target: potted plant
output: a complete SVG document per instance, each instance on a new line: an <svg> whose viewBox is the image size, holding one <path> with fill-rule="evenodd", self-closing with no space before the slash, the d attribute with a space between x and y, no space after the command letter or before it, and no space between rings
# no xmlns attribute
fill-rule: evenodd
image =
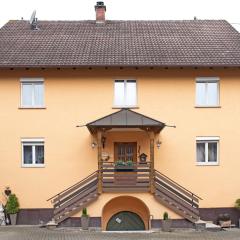
<svg viewBox="0 0 240 240"><path fill-rule="evenodd" d="M19 211L19 203L18 199L15 194L10 194L8 197L8 199L5 207L7 215L8 214L9 214L11 222L12 225L16 225L17 218L17 214Z"/></svg>
<svg viewBox="0 0 240 240"><path fill-rule="evenodd" d="M126 161L119 160L117 162L116 160L115 167L116 171L133 171L134 166L133 161L130 160L125 162Z"/></svg>
<svg viewBox="0 0 240 240"><path fill-rule="evenodd" d="M219 214L218 218L218 222L221 227L223 228L227 227L231 227L231 222L230 215L227 213L223 213L225 214Z"/></svg>
<svg viewBox="0 0 240 240"><path fill-rule="evenodd" d="M240 199L237 199L235 203L235 207L239 210L240 210ZM239 220L239 229L240 227L240 218Z"/></svg>
<svg viewBox="0 0 240 240"><path fill-rule="evenodd" d="M83 230L88 230L89 226L89 219L90 221L89 216L87 213L87 208L83 208L82 212L81 221L81 225Z"/></svg>
<svg viewBox="0 0 240 240"><path fill-rule="evenodd" d="M162 225L162 231L166 232L170 232L171 231L172 221L169 217L169 216L167 212L164 212L163 216Z"/></svg>

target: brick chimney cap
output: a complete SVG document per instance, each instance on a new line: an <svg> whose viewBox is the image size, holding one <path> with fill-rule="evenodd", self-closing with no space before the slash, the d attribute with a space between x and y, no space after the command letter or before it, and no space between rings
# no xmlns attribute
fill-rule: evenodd
<svg viewBox="0 0 240 240"><path fill-rule="evenodd" d="M97 4L99 6L104 6L104 2L102 1L98 1Z"/></svg>
<svg viewBox="0 0 240 240"><path fill-rule="evenodd" d="M106 12L106 6L105 6L103 1L97 1L96 5L95 6L95 10L99 8L104 8Z"/></svg>

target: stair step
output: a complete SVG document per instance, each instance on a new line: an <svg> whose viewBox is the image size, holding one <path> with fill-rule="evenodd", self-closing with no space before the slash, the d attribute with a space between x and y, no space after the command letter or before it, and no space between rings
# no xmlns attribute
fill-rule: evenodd
<svg viewBox="0 0 240 240"><path fill-rule="evenodd" d="M185 218L194 223L199 219L199 217L193 213L189 213L188 211L185 212L181 209L179 209L174 206L170 204L169 203L169 202L161 198L160 196L156 195L155 196L156 200L160 201L159 202L167 207L168 207L174 211L181 216Z"/></svg>
<svg viewBox="0 0 240 240"><path fill-rule="evenodd" d="M81 201L81 199L85 199L84 198L92 193L97 191L97 187L96 184L94 185L89 185L89 187L88 189L84 189L84 191L79 190L78 192L71 196L71 198L65 198L66 202L62 203L58 208L54 210L54 214L56 214L73 205L77 202Z"/></svg>
<svg viewBox="0 0 240 240"><path fill-rule="evenodd" d="M92 198L85 202L80 206L77 206L73 209L69 210L69 211L62 214L56 218L55 216L54 218L55 220L57 224L58 224L68 218L81 210L85 207L89 205L91 203L97 200L98 198L98 194L94 197L96 198Z"/></svg>
<svg viewBox="0 0 240 240"><path fill-rule="evenodd" d="M156 186L156 190L155 194L160 196L169 201L173 202L177 205L182 206L185 208L183 209L188 209L198 215L199 213L198 209L197 208L192 206L189 202L189 201L187 202L183 199L178 196L177 196L173 193L161 186L157 184Z"/></svg>
<svg viewBox="0 0 240 240"><path fill-rule="evenodd" d="M69 209L70 211L75 209L75 208L79 207L84 204L84 203L89 201L95 198L96 196L97 198L97 194L93 195L93 197L89 198L88 198L82 202L81 202L74 207L73 208L65 208L68 210Z"/></svg>
<svg viewBox="0 0 240 240"><path fill-rule="evenodd" d="M65 209L61 212L55 215L55 219L57 217L59 217L63 216L79 208L83 205L87 205L85 204L93 200L95 200L98 196L98 194L95 194L94 197L93 197L86 199L85 200L78 203L76 203L70 207Z"/></svg>
<svg viewBox="0 0 240 240"><path fill-rule="evenodd" d="M177 205L173 202L169 202L167 199L163 198L166 202L167 202L172 206L176 208L186 214L189 215L189 213L183 209L178 205ZM191 215L190 214L190 216L191 216Z"/></svg>
<svg viewBox="0 0 240 240"><path fill-rule="evenodd" d="M199 214L199 210L193 207L192 206L181 199L176 198L173 194L166 191L162 189L161 190L156 189L155 195L160 197L161 198L165 201L169 202L170 205L174 205L174 207L176 207L186 212L191 212L198 216Z"/></svg>
<svg viewBox="0 0 240 240"><path fill-rule="evenodd" d="M75 202L71 205L70 204L67 208L63 208L60 212L58 208L58 211L54 211L54 217L56 218L60 216L61 215L63 215L63 213L71 211L71 209L75 207L79 207L78 205L82 203L84 203L88 201L87 199L92 198L90 197L95 198L97 197L97 194L96 189L95 191L90 193L85 196L82 197L82 198Z"/></svg>
<svg viewBox="0 0 240 240"><path fill-rule="evenodd" d="M221 231L222 229L220 226L212 223L206 222L206 229L209 231Z"/></svg>

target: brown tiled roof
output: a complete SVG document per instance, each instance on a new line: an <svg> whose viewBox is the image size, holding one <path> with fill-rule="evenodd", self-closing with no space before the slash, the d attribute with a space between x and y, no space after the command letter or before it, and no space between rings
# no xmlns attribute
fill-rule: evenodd
<svg viewBox="0 0 240 240"><path fill-rule="evenodd" d="M197 20L175 21L107 21L106 24L96 24L95 21L39 21L38 26L40 30L31 30L28 21L9 21L5 26L0 29L0 67L69 67L92 66L167 66L171 67L178 66L240 66L240 34L227 22L223 20Z"/></svg>

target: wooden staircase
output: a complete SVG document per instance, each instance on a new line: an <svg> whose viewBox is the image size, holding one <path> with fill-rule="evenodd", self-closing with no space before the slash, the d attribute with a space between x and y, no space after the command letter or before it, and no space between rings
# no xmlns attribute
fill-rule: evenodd
<svg viewBox="0 0 240 240"><path fill-rule="evenodd" d="M52 200L51 201L54 207L53 218L56 224L58 224L76 213L80 211L85 207L91 203L97 200L98 196L99 196L98 191L98 171L96 171L81 181L63 191L47 200L48 201Z"/></svg>
<svg viewBox="0 0 240 240"><path fill-rule="evenodd" d="M130 174L131 177L134 177L134 181L130 181L128 176L126 176L128 180L122 179L123 174L120 174L121 178L121 181L116 181L116 177L118 177L119 173L115 173L113 169L109 167L105 170L101 172L101 179L102 191L105 192L119 193L134 192L153 192L153 195L158 202L170 209L184 218L194 223L199 220L199 216L198 203L201 198L178 184L163 174L155 170L152 178L148 167L141 166L136 172ZM98 190L99 176L99 171L96 171L79 182L56 195L47 200L51 201L54 207L53 218L56 224L58 224L80 211L91 203L97 200L99 196ZM150 186L153 185L153 188Z"/></svg>
<svg viewBox="0 0 240 240"><path fill-rule="evenodd" d="M199 219L199 209L198 211L200 197L196 195L180 185L169 178L163 174L155 170L154 175L154 185L155 191L154 195L155 199L163 205L169 208L179 215L186 219L187 219L193 223L197 222Z"/></svg>

